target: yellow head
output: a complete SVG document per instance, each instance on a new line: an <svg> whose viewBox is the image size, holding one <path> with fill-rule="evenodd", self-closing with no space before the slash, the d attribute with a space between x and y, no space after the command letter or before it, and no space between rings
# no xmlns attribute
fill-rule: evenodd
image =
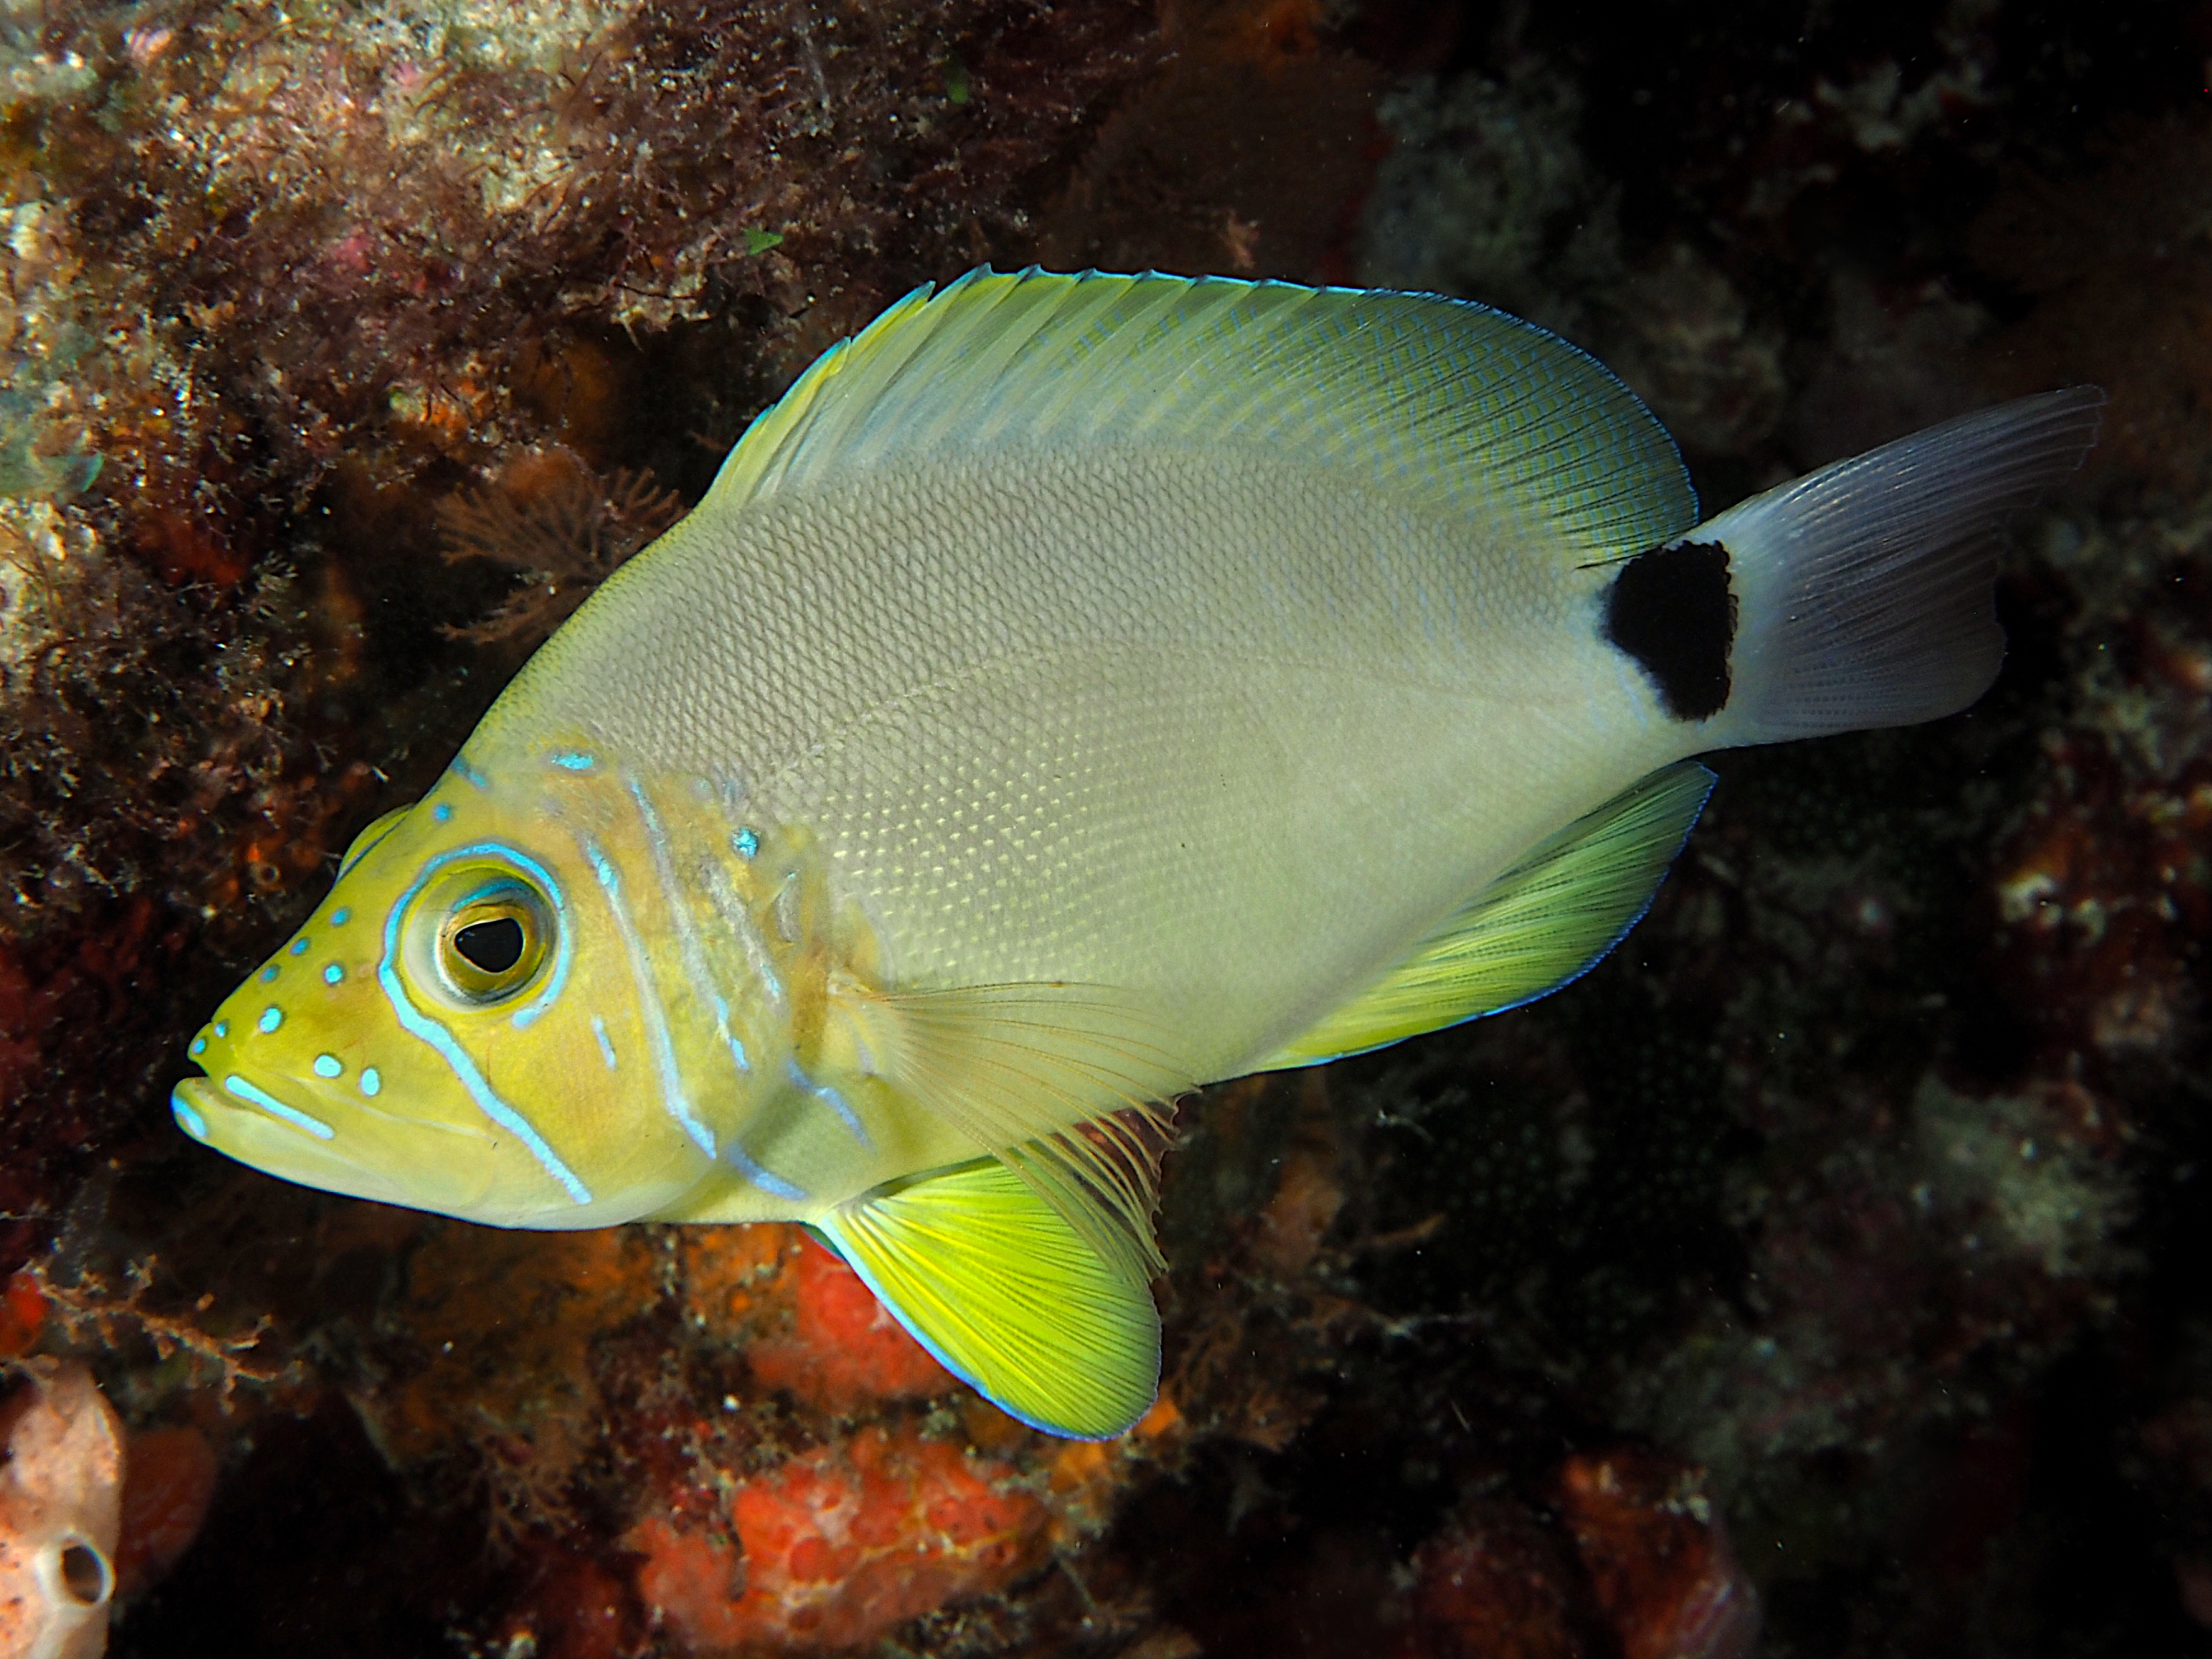
<svg viewBox="0 0 2212 1659"><path fill-rule="evenodd" d="M582 749L546 746L482 771L462 758L421 802L379 818L353 843L331 891L307 924L226 1000L189 1049L207 1074L179 1083L172 1099L177 1121L192 1137L269 1172L319 1188L501 1225L567 1229L618 1224L665 1210L718 1174L710 1117L726 1123L744 1105L744 1049L732 997L702 995L653 891L653 870L668 868L664 827L641 792ZM702 1042L702 1008L731 1055L708 1101L678 1075L672 1053Z"/></svg>

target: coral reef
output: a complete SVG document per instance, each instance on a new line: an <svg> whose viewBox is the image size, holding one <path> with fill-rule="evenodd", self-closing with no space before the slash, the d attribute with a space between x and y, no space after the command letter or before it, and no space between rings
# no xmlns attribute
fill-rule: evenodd
<svg viewBox="0 0 2212 1659"><path fill-rule="evenodd" d="M193 1544L207 1516L218 1475L217 1455L207 1435L191 1425L151 1427L129 1435L119 1520L118 1548L114 1563L118 1595L126 1600L140 1595L167 1574Z"/></svg>
<svg viewBox="0 0 2212 1659"><path fill-rule="evenodd" d="M2114 391L2099 464L2136 473L2184 492L2203 489L2204 449L2194 434L2205 418L2208 394L2203 368L2212 318L2212 258L2204 246L2212 207L2203 180L2212 156L2212 119L2196 109L2117 122L2085 155L2069 157L2061 172L2045 157L2019 165L1972 227L1967 246L1978 264L2032 304L1986 342L1983 354L1990 379L2007 386L2053 374L2106 384Z"/></svg>
<svg viewBox="0 0 2212 1659"><path fill-rule="evenodd" d="M1412 1563L1414 1582L1407 1629L1398 1650L1402 1659L1582 1659L1591 1646L1581 1611L1583 1585L1571 1557L1538 1517L1520 1504L1489 1500L1473 1503L1421 1545Z"/></svg>
<svg viewBox="0 0 2212 1659"><path fill-rule="evenodd" d="M1759 1599L1735 1558L1724 1527L1714 1513L1702 1472L1671 1465L1646 1453L1616 1453L1572 1456L1558 1474L1556 1500L1580 1553L1597 1607L1617 1633L1624 1659L1742 1659L1756 1643L1759 1625Z"/></svg>
<svg viewBox="0 0 2212 1659"><path fill-rule="evenodd" d="M658 1515L644 1521L625 1540L647 1558L639 1574L639 1591L655 1618L676 1632L686 1650L704 1655L744 1650L832 1652L866 1645L921 1613L1003 1587L1041 1559L1046 1509L1011 1466L965 1454L943 1442L867 1429L842 1444L788 1461L767 1475L739 1482L727 1501L735 1548L699 1534L678 1532Z"/></svg>
<svg viewBox="0 0 2212 1659"><path fill-rule="evenodd" d="M459 1479L482 1484L494 1536L510 1544L531 1526L565 1527L574 1520L572 1490L604 1407L588 1355L599 1334L649 1310L659 1297L651 1246L642 1233L601 1231L556 1235L489 1234L462 1224L430 1223L407 1261L405 1289L385 1316L416 1362L375 1394L365 1413L382 1452L403 1470L441 1459L464 1465Z"/></svg>
<svg viewBox="0 0 2212 1659"><path fill-rule="evenodd" d="M955 1387L952 1377L880 1305L850 1267L811 1239L799 1244L792 1266L793 1320L789 1335L757 1334L746 1347L747 1364L758 1384L769 1389L784 1389L811 1404L830 1412L848 1412L862 1401L915 1399L944 1394Z"/></svg>
<svg viewBox="0 0 2212 1659"><path fill-rule="evenodd" d="M11 1411L91 1368L119 1418L113 1651L618 1659L731 1653L1508 1656L1553 1659L2031 1659L2212 1650L2212 1315L2204 1285L2212 652L2202 8L1991 1L1776 11L1674 0L1632 9L1279 0L957 0L896 9L826 0L200 8L56 0L0 19L0 1358L33 1368ZM1121 1443L1067 1445L1014 1423L950 1377L798 1228L506 1235L287 1189L180 1146L161 1108L182 1033L298 915L363 822L420 790L532 642L706 487L726 446L812 355L902 291L989 258L1437 287L1528 313L1613 364L1668 421L1712 502L1999 396L2090 378L2112 392L2106 439L2081 489L2006 543L2006 674L1973 712L1928 728L1725 757L1708 817L1637 933L1576 987L1507 1017L1319 1072L1230 1085L1184 1105L1167 1170L1163 1402Z"/></svg>
<svg viewBox="0 0 2212 1659"><path fill-rule="evenodd" d="M1173 1443L1177 1413L1164 1402L1122 1449L1063 1445L1013 1422L955 1382L876 1303L850 1269L796 1227L661 1229L567 1235L493 1235L455 1224L426 1223L406 1256L404 1286L383 1311L385 1376L360 1401L382 1454L428 1491L460 1482L480 1490L496 1547L520 1559L584 1541L619 1491L633 1520L616 1542L619 1568L594 1629L649 1626L686 1652L831 1652L864 1644L921 1614L998 1590L1100 1530L1135 1468ZM514 1628L557 1628L580 1615L538 1596Z"/></svg>
<svg viewBox="0 0 2212 1659"><path fill-rule="evenodd" d="M526 452L508 464L493 486L450 497L438 506L447 562L487 559L526 574L527 582L481 623L446 632L482 646L507 641L533 647L550 633L620 564L672 525L683 514L681 501L625 468L601 481L573 452L559 447Z"/></svg>
<svg viewBox="0 0 2212 1659"><path fill-rule="evenodd" d="M1382 77L1376 64L1357 54L1331 48L1320 6L1226 4L1165 7L1164 33L1174 62L1109 117L1036 233L1036 258L1054 269L1135 269L1342 280L1349 272L1347 248L1378 151L1373 111ZM1299 155L1295 170L1280 165L1285 150Z"/></svg>
<svg viewBox="0 0 2212 1659"><path fill-rule="evenodd" d="M1493 1494L1469 1500L1422 1545L1413 1559L1413 1583L1400 1652L1405 1659L1579 1659L1588 1654L1617 1652L1626 1659L1741 1659L1753 1650L1759 1627L1759 1599L1735 1554L1698 1471L1642 1450L1620 1449L1569 1456L1550 1480L1551 1520L1528 1504Z"/></svg>

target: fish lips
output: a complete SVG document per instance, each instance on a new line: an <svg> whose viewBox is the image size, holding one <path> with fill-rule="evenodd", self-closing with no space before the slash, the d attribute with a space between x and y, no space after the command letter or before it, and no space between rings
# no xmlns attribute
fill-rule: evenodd
<svg viewBox="0 0 2212 1659"><path fill-rule="evenodd" d="M493 1148L488 1137L470 1131L408 1118L337 1097L301 1079L259 1079L234 1070L186 1078L176 1084L171 1097L173 1117L190 1138L264 1172L323 1190L406 1207L449 1213L467 1213L482 1198L495 1177Z"/></svg>

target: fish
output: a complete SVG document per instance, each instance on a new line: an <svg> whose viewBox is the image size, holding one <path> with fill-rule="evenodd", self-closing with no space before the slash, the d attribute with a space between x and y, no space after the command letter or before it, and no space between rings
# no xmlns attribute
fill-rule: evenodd
<svg viewBox="0 0 2212 1659"><path fill-rule="evenodd" d="M1123 1432L1155 1400L1160 1356L1153 1210L1177 1100L1212 1081L1326 1062L1516 1006L1574 981L1641 919L1713 787L1702 753L1949 714L1978 697L2003 658L1992 597L1998 526L2075 469L2095 439L2102 393L2082 386L2003 404L1825 467L1704 520L1674 441L1625 383L1576 346L1495 309L1438 296L1214 278L982 270L907 296L819 359L744 433L696 508L611 578L520 670L429 792L362 831L315 913L194 1035L173 1115L191 1139L292 1182L507 1228L796 1220L816 1231L945 1367L1024 1423L1075 1438Z"/></svg>

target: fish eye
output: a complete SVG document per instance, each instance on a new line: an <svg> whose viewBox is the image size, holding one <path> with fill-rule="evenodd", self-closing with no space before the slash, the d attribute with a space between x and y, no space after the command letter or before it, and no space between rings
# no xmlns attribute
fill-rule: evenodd
<svg viewBox="0 0 2212 1659"><path fill-rule="evenodd" d="M554 928L549 909L537 892L521 881L505 878L471 894L451 907L440 925L436 952L437 967L447 987L464 1000L480 1005L498 1003L517 994L534 980L546 958Z"/></svg>

